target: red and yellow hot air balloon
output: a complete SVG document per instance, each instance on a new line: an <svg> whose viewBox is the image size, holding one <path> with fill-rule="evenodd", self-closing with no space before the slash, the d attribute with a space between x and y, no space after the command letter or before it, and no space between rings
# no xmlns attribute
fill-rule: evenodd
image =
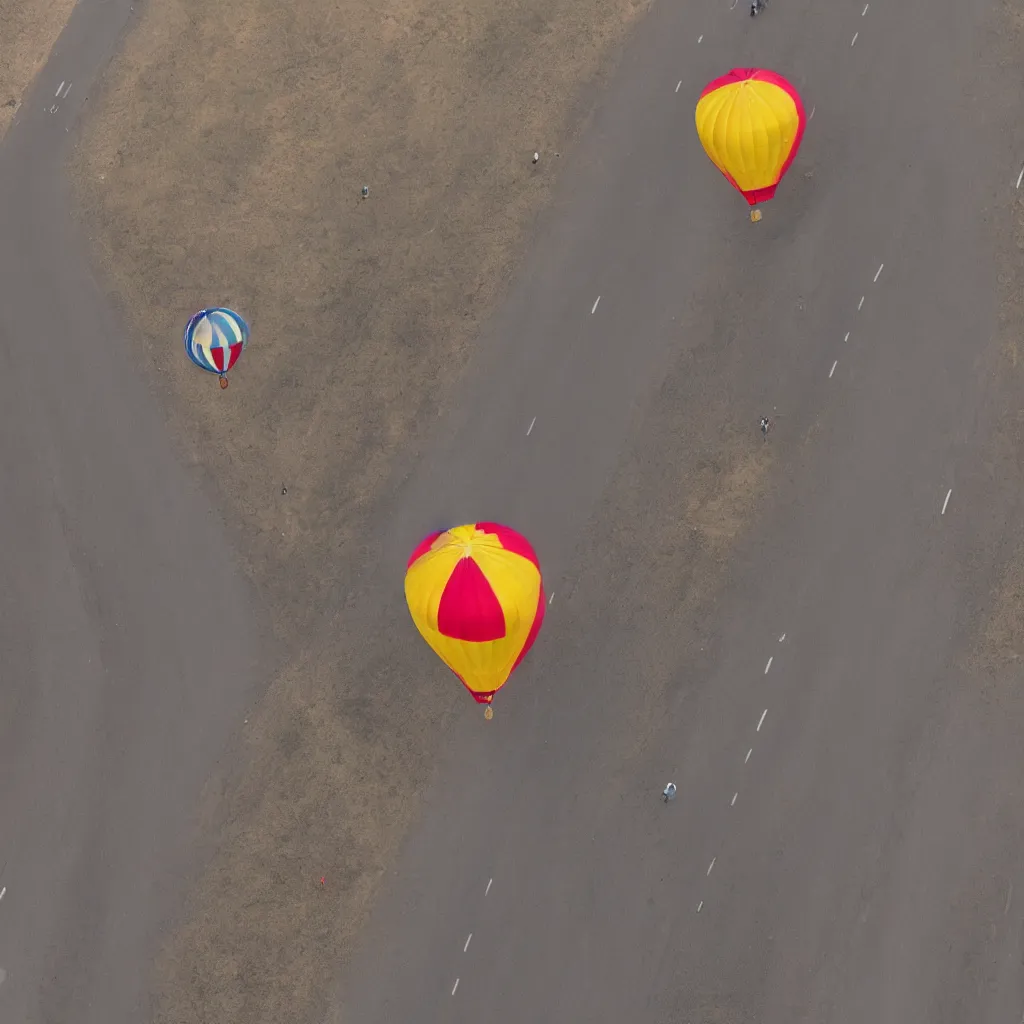
<svg viewBox="0 0 1024 1024"><path fill-rule="evenodd" d="M495 523L483 522L455 527L429 535L413 552L408 562L405 583L406 597L413 622L432 649L463 683L478 703L489 704L533 645L543 622L545 603L543 584L537 556L529 542L515 531ZM485 716L492 717L488 706Z"/></svg>
<svg viewBox="0 0 1024 1024"><path fill-rule="evenodd" d="M806 118L801 98L793 86L781 76L769 70L752 68L737 68L709 83L702 92L696 107L695 118L698 135L708 156L729 182L744 196L751 207L774 196L777 187L797 154L806 124ZM751 220L759 220L758 211L752 211Z"/></svg>

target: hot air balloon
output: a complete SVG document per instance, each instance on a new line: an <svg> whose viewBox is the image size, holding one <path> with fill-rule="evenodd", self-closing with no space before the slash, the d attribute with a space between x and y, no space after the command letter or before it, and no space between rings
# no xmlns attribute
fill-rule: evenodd
<svg viewBox="0 0 1024 1024"><path fill-rule="evenodd" d="M218 374L221 388L228 387L226 374L239 359L249 340L249 327L242 317L230 309L218 307L199 311L191 317L184 330L184 344L187 355L194 364L209 372Z"/></svg>
<svg viewBox="0 0 1024 1024"><path fill-rule="evenodd" d="M698 135L708 156L729 182L742 193L751 207L774 196L777 186L789 168L799 149L806 123L802 101L793 86L781 76L769 70L752 68L737 68L709 83L702 92L696 107L695 118ZM760 220L760 212L751 212L751 220Z"/></svg>
<svg viewBox="0 0 1024 1024"><path fill-rule="evenodd" d="M486 704L485 717L491 718L490 702L533 645L543 622L545 603L543 584L537 557L530 543L516 531L495 523L481 522L435 532L423 540L408 559L404 590L413 622L431 648L457 676L478 703Z"/></svg>

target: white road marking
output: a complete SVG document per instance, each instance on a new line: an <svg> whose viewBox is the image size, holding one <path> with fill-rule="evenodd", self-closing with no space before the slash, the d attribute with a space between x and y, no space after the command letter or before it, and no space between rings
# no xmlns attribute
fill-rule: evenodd
<svg viewBox="0 0 1024 1024"><path fill-rule="evenodd" d="M779 643L783 642L786 638L787 633L783 633L779 638Z"/></svg>
<svg viewBox="0 0 1024 1024"><path fill-rule="evenodd" d="M865 300L865 296L862 296L859 302L857 308L859 312L861 310Z"/></svg>
<svg viewBox="0 0 1024 1024"><path fill-rule="evenodd" d="M712 860L706 873L706 877L709 876L716 862L716 858L712 858Z"/></svg>
<svg viewBox="0 0 1024 1024"><path fill-rule="evenodd" d="M1016 184L1016 188L1020 189L1022 182L1024 182L1024 167L1022 167L1021 171L1018 177Z"/></svg>
<svg viewBox="0 0 1024 1024"><path fill-rule="evenodd" d="M767 708L763 712L758 724L756 731L759 732L764 721L767 713Z"/></svg>
<svg viewBox="0 0 1024 1024"><path fill-rule="evenodd" d="M831 379L837 366L837 359L833 364L829 374L829 378Z"/></svg>
<svg viewBox="0 0 1024 1024"><path fill-rule="evenodd" d="M732 798L730 806L734 806L738 797L738 792L735 792L733 798Z"/></svg>
<svg viewBox="0 0 1024 1024"><path fill-rule="evenodd" d="M597 308L600 301L601 296L599 295L595 301L592 307L591 311L592 315L595 313Z"/></svg>
<svg viewBox="0 0 1024 1024"><path fill-rule="evenodd" d="M703 34L700 36L699 37L697 43L699 44L701 43L703 38Z"/></svg>
<svg viewBox="0 0 1024 1024"><path fill-rule="evenodd" d="M873 283L877 283L880 275L884 267L884 263L881 263L873 279Z"/></svg>
<svg viewBox="0 0 1024 1024"><path fill-rule="evenodd" d="M464 952L468 951L468 947L472 938L472 933L469 933L469 936L468 936L464 946Z"/></svg>
<svg viewBox="0 0 1024 1024"><path fill-rule="evenodd" d="M6 892L6 887L3 887L0 891L0 900L2 900Z"/></svg>
<svg viewBox="0 0 1024 1024"><path fill-rule="evenodd" d="M62 90L65 84L65 80L62 80L55 93L55 97L59 97Z"/></svg>
<svg viewBox="0 0 1024 1024"><path fill-rule="evenodd" d="M535 416L532 420L528 428L527 433L529 437L536 422L537 417Z"/></svg>
<svg viewBox="0 0 1024 1024"><path fill-rule="evenodd" d="M451 995L454 996L457 990L459 983L460 978L459 980L458 977L455 982L452 990Z"/></svg>
<svg viewBox="0 0 1024 1024"><path fill-rule="evenodd" d="M749 760L752 754L752 748L749 748L744 762L745 764L750 761Z"/></svg>
<svg viewBox="0 0 1024 1024"><path fill-rule="evenodd" d="M680 89L682 84L682 80L680 80L677 85L675 91L677 93L678 93Z"/></svg>
<svg viewBox="0 0 1024 1024"><path fill-rule="evenodd" d="M489 881L485 891L485 896L489 893L491 886L493 882L493 878L492 877Z"/></svg>
<svg viewBox="0 0 1024 1024"><path fill-rule="evenodd" d="M812 110L810 114L809 119L813 119L816 108L816 104L815 106L812 106Z"/></svg>
<svg viewBox="0 0 1024 1024"><path fill-rule="evenodd" d="M1004 909L1004 917L1008 913L1011 903L1013 892L1013 886L1012 881L1009 886L1006 902Z"/></svg>
<svg viewBox="0 0 1024 1024"><path fill-rule="evenodd" d="M844 337L844 343L849 341L850 331L846 332L846 333Z"/></svg>
<svg viewBox="0 0 1024 1024"><path fill-rule="evenodd" d="M553 603L554 593L552 593L549 598L549 603L548 601L549 606Z"/></svg>
<svg viewBox="0 0 1024 1024"><path fill-rule="evenodd" d="M63 94L61 98L66 99L69 94L73 83L69 82L64 90Z"/></svg>
<svg viewBox="0 0 1024 1024"><path fill-rule="evenodd" d="M944 515L948 505L952 490L950 489L947 494L944 502L942 508L941 515Z"/></svg>
<svg viewBox="0 0 1024 1024"><path fill-rule="evenodd" d="M701 911L703 906L703 901L700 901L697 908L697 911L698 915ZM1022 1020L1022 1024L1024 1024L1024 1020Z"/></svg>
<svg viewBox="0 0 1024 1024"><path fill-rule="evenodd" d="M855 33L853 38L851 42L851 47L855 45L856 42L860 32L856 32L858 33Z"/></svg>
<svg viewBox="0 0 1024 1024"><path fill-rule="evenodd" d="M766 667L763 674L767 675L773 661L773 657L769 657Z"/></svg>
<svg viewBox="0 0 1024 1024"><path fill-rule="evenodd" d="M864 8L862 12L862 17L866 16L866 12L867 13L869 8L869 4L865 4Z"/></svg>

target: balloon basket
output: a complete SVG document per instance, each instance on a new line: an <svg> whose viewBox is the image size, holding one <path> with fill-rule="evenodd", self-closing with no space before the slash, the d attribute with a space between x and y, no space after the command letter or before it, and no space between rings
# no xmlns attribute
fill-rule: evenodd
<svg viewBox="0 0 1024 1024"><path fill-rule="evenodd" d="M219 385L221 389L226 389L229 383L227 378L224 376L219 376Z"/></svg>
<svg viewBox="0 0 1024 1024"><path fill-rule="evenodd" d="M761 221L762 217L762 212L758 209L753 209L750 214L750 221L753 223L757 223Z"/></svg>
<svg viewBox="0 0 1024 1024"><path fill-rule="evenodd" d="M484 714L485 720L489 720L493 719L493 710L489 705L485 709Z"/></svg>

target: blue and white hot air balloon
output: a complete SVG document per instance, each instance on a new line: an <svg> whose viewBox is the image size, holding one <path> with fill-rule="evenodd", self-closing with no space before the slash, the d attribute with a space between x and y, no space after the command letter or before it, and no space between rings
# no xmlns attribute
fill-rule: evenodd
<svg viewBox="0 0 1024 1024"><path fill-rule="evenodd" d="M187 355L193 363L202 369L219 375L221 388L228 387L226 374L239 359L248 342L250 332L247 323L239 314L227 308L218 307L199 311L191 317L184 331L184 344Z"/></svg>

